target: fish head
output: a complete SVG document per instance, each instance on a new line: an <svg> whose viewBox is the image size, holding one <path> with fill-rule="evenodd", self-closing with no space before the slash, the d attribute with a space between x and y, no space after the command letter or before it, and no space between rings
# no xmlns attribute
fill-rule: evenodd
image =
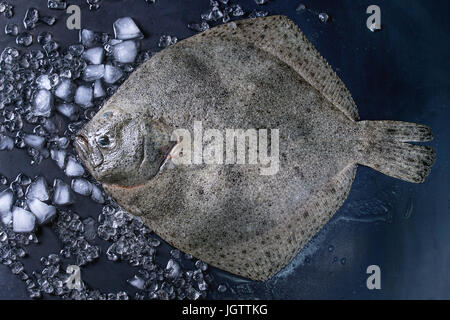
<svg viewBox="0 0 450 320"><path fill-rule="evenodd" d="M160 123L149 118L142 114L125 111L119 108L104 108L78 132L75 141L75 149L85 165L95 179L103 184L130 187L143 184L157 174L168 153L171 144L168 132Z"/></svg>

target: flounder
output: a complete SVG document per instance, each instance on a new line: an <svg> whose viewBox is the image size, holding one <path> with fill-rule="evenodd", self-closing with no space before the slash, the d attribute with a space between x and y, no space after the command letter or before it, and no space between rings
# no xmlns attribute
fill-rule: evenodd
<svg viewBox="0 0 450 320"><path fill-rule="evenodd" d="M78 134L75 145L80 156L93 177L102 183L106 191L126 210L141 217L152 230L172 245L212 265L237 275L257 280L267 280L285 266L330 218L347 198L358 165L368 166L387 175L414 183L424 182L436 155L431 148L405 142L423 142L432 140L431 130L424 125L394 121L359 121L357 108L349 92L341 80L294 23L284 16L270 16L224 24L179 42L156 54L131 75L98 113ZM279 167L274 174L261 174L261 166L248 163L217 162L170 165L175 157L186 157L190 151L181 140L172 138L175 129L183 129L193 135L196 121L201 121L202 128L224 132L228 129L242 129L251 145L251 129L260 132L277 132L278 136L271 135L266 147L279 155ZM204 151L213 140L222 141L217 136L201 140ZM279 144L275 146L273 138L278 138Z"/></svg>

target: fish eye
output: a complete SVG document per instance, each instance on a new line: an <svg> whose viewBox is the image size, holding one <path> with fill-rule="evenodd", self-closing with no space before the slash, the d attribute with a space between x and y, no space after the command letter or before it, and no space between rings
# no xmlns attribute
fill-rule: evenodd
<svg viewBox="0 0 450 320"><path fill-rule="evenodd" d="M102 135L97 139L97 143L98 143L100 147L102 147L106 148L110 146L111 145L111 141L109 137L106 135Z"/></svg>

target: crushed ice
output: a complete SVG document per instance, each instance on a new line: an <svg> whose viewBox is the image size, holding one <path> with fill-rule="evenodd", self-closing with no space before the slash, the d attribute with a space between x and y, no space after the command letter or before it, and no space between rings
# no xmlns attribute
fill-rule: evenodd
<svg viewBox="0 0 450 320"><path fill-rule="evenodd" d="M0 152L23 148L30 158L30 164L37 165L48 160L61 170L57 178L36 177L32 179L21 173L11 180L0 174L0 262L5 265L25 283L30 298L39 298L47 294L69 299L204 299L211 288L216 288L218 292L226 292L226 284L216 285L209 273L207 264L173 248L169 260L161 263L155 258L162 243L144 224L141 219L130 215L119 208L85 170L73 153L72 142L75 134L101 107L136 67L151 57L152 53L140 49L140 40L145 35L131 17L124 17L115 21L112 29L115 35L82 28L79 34L79 43L62 48L50 32L36 32L38 24L54 25L56 17L45 15L33 8L28 8L23 19L23 30L15 23L7 22L4 33L15 38L20 50L10 47L4 49L0 57ZM127 282L139 292L132 297L125 292L108 293L90 288L82 280L76 291L66 286L70 275L66 271L67 266L83 266L97 260L102 254L110 261L123 261L136 268L136 275ZM243 17L259 17L267 15L266 11L245 11L240 4L232 4L227 0L211 1L209 9L199 15L200 21L189 23L186 27L196 32L202 32L218 24ZM42 258L42 270L28 272L19 260L25 256L28 244L40 242L34 232L39 228L46 228L50 226L63 244L61 251ZM104 206L97 220L91 217L83 218L71 210L73 204L83 197ZM162 48L175 44L178 40L174 35L162 35L157 44ZM67 2L58 0L47 0L48 8L52 10L66 10ZM9 18L14 15L13 6L7 2L0 1L0 13ZM88 5L93 11L99 8L100 0L88 0ZM98 241L109 241L109 248L102 253ZM263 5L268 0L255 0L256 4ZM36 48L26 49L35 42Z"/></svg>

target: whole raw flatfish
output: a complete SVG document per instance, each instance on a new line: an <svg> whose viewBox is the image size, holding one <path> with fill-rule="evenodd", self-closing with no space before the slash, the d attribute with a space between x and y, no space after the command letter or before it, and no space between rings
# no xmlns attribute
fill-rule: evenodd
<svg viewBox="0 0 450 320"><path fill-rule="evenodd" d="M407 143L429 141L433 138L430 129L423 125L393 121L359 121L357 108L350 94L340 79L293 22L281 15L228 23L211 29L175 44L156 54L131 75L98 113L77 135L76 148L86 167L112 197L127 211L140 216L151 229L172 245L226 271L253 279L266 280L285 266L331 217L347 197L358 165L365 165L393 177L416 183L423 182L436 156L431 148ZM248 153L245 159L231 156L231 152L239 149Z"/></svg>

